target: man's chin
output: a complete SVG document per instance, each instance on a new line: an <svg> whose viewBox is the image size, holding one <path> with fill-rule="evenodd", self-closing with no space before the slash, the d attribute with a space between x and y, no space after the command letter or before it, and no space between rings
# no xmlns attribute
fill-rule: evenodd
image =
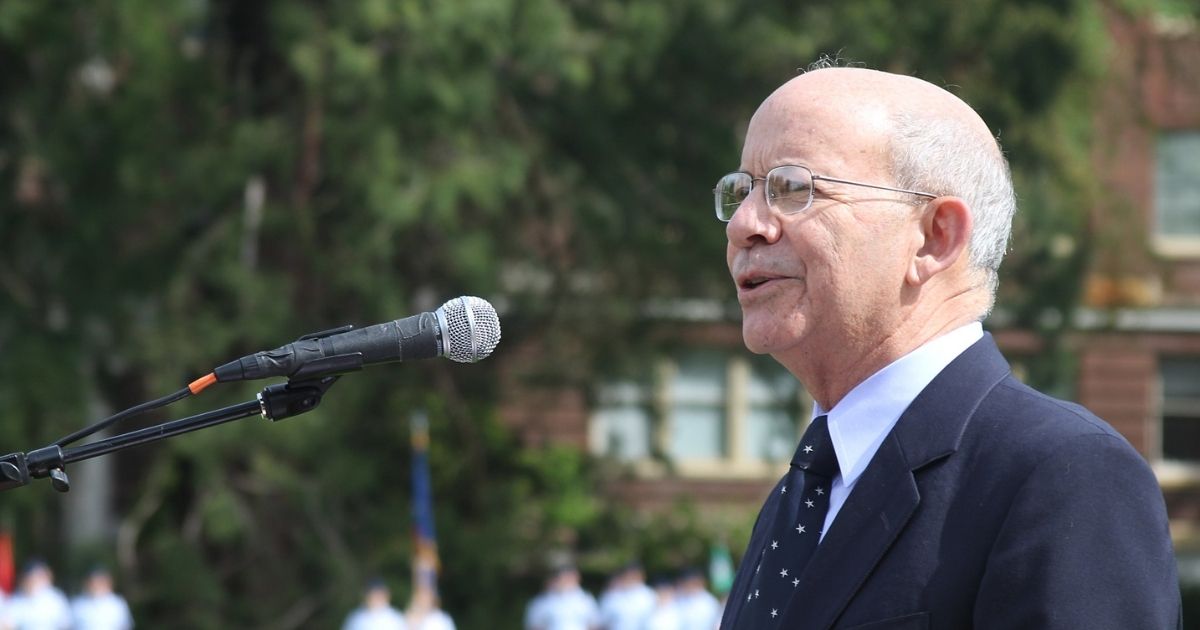
<svg viewBox="0 0 1200 630"><path fill-rule="evenodd" d="M769 354L778 342L777 335L779 329L771 330L769 326L765 328L755 323L751 320L743 320L743 342L747 349L756 354Z"/></svg>

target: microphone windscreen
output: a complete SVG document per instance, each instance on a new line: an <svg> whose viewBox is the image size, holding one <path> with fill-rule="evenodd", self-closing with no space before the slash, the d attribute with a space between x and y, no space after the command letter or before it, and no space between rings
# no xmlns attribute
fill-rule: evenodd
<svg viewBox="0 0 1200 630"><path fill-rule="evenodd" d="M446 346L444 353L446 357L456 362L471 363L479 361L489 356L498 344L501 334L498 316L493 306L482 298L471 296L464 296L447 301L436 312L442 328L442 335Z"/></svg>

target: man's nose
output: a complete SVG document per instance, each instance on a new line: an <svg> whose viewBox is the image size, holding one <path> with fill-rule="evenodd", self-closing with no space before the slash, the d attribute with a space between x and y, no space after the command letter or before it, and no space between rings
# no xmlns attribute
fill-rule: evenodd
<svg viewBox="0 0 1200 630"><path fill-rule="evenodd" d="M764 186L756 186L737 208L726 226L727 239L731 245L738 247L749 247L760 242L771 243L777 241L782 232L778 214L770 209L766 201Z"/></svg>

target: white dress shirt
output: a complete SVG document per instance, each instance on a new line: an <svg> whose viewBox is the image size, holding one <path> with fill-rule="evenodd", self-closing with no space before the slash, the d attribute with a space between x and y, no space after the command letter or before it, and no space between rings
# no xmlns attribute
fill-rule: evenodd
<svg viewBox="0 0 1200 630"><path fill-rule="evenodd" d="M364 606L355 610L348 618L343 626L343 630L407 630L407 625L402 613L390 606L370 608Z"/></svg>
<svg viewBox="0 0 1200 630"><path fill-rule="evenodd" d="M599 603L601 626L607 630L642 630L643 623L655 607L657 600L656 592L645 584L638 582L608 589L601 598Z"/></svg>
<svg viewBox="0 0 1200 630"><path fill-rule="evenodd" d="M7 600L0 621L0 627L21 630L65 630L71 626L71 615L69 602L64 594L56 586L41 586L33 593L19 591Z"/></svg>
<svg viewBox="0 0 1200 630"><path fill-rule="evenodd" d="M599 624L599 610L596 601L591 594L579 587L564 590L548 591L537 597L530 605L526 614L525 626L527 630L587 630Z"/></svg>
<svg viewBox="0 0 1200 630"><path fill-rule="evenodd" d="M426 614L418 621L414 619L407 619L409 630L456 630L456 626L450 616L440 609L435 609L430 611Z"/></svg>
<svg viewBox="0 0 1200 630"><path fill-rule="evenodd" d="M831 482L829 507L821 535L823 539L859 478L888 434L911 403L945 367L983 336L982 324L973 322L932 340L886 366L856 386L830 410L823 410L819 403L814 404L813 417L826 415L831 439L838 460L840 472Z"/></svg>
<svg viewBox="0 0 1200 630"><path fill-rule="evenodd" d="M679 622L681 630L711 630L717 627L722 612L719 600L706 590L697 590L677 594L674 604L679 616Z"/></svg>
<svg viewBox="0 0 1200 630"><path fill-rule="evenodd" d="M78 630L130 630L134 625L130 610L124 598L112 592L80 595L71 600L71 609L74 622L74 628Z"/></svg>

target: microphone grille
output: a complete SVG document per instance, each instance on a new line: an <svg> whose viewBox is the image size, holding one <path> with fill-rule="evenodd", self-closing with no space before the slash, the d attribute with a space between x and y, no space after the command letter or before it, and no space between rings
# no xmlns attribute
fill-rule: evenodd
<svg viewBox="0 0 1200 630"><path fill-rule="evenodd" d="M446 357L456 362L471 363L479 361L489 356L498 344L501 335L498 317L494 307L487 301L481 298L472 296L463 296L448 301L438 309L444 319L445 327L443 334L445 346L444 353Z"/></svg>

